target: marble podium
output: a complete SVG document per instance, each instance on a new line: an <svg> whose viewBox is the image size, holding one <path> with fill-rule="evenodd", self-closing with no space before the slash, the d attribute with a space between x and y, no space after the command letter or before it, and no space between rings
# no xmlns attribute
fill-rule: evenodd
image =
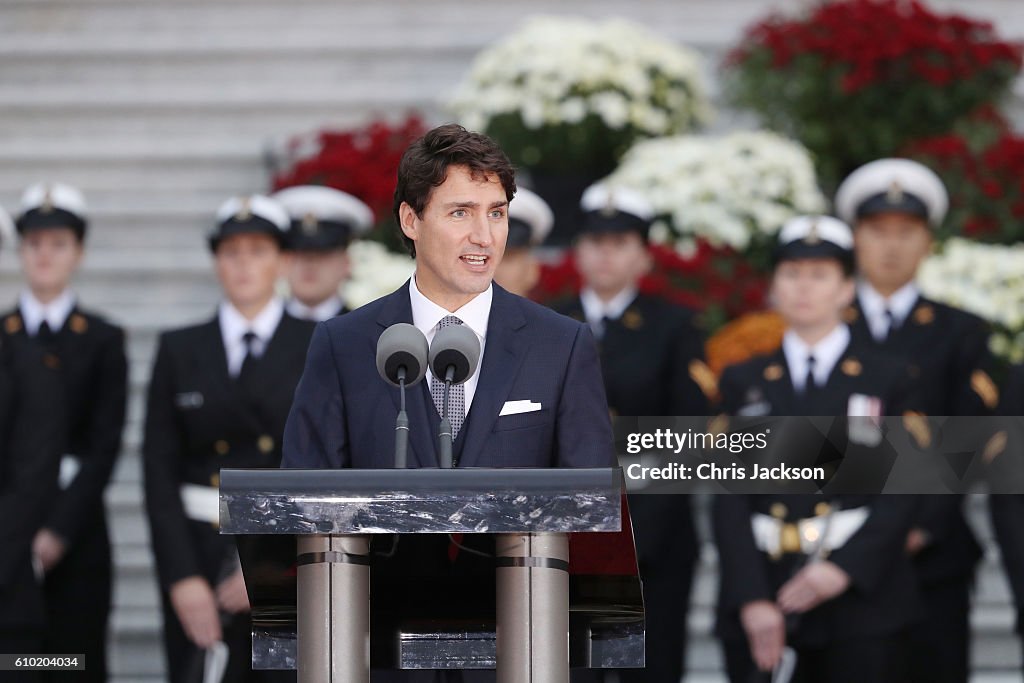
<svg viewBox="0 0 1024 683"><path fill-rule="evenodd" d="M497 669L498 683L567 683L570 667L625 668L644 666L644 609L632 535L619 469L464 469L390 470L222 470L220 485L221 533L235 535L252 608L254 669L299 669L299 683L368 681L370 669Z"/></svg>

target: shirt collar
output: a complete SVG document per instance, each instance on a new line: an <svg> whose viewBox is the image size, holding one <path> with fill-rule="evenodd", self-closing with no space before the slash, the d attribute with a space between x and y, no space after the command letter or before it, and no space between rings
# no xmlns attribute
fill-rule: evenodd
<svg viewBox="0 0 1024 683"><path fill-rule="evenodd" d="M473 330L481 340L486 338L488 323L493 295L493 282L484 292L479 294L456 311L450 312L430 300L417 288L415 274L410 280L410 299L414 325L430 340L436 330L437 325L445 316L452 315L458 317L462 322Z"/></svg>
<svg viewBox="0 0 1024 683"><path fill-rule="evenodd" d="M637 288L632 286L624 289L607 302L602 301L592 289L584 288L580 294L581 303L587 322L593 324L599 322L605 318L616 320L622 316L626 310L634 301L638 294Z"/></svg>
<svg viewBox="0 0 1024 683"><path fill-rule="evenodd" d="M865 315L872 319L884 319L886 308L890 311L897 325L903 324L920 296L920 291L914 282L907 283L887 298L883 297L875 288L862 279L857 285L858 299L863 309Z"/></svg>
<svg viewBox="0 0 1024 683"><path fill-rule="evenodd" d="M47 304L43 304L28 290L22 290L19 299L19 308L24 319L25 326L30 335L35 335L45 319L51 330L55 333L62 329L66 320L76 305L76 297L70 289L66 289L56 298Z"/></svg>
<svg viewBox="0 0 1024 683"><path fill-rule="evenodd" d="M251 331L256 334L261 342L266 343L270 341L279 324L284 313L284 305L281 299L274 296L269 303L251 320L247 320L229 301L223 301L220 305L218 315L222 337L226 343L233 343L240 340L246 332Z"/></svg>
<svg viewBox="0 0 1024 683"><path fill-rule="evenodd" d="M294 317L305 320L316 321L323 321L333 317L341 311L344 305L342 299L337 294L314 306L309 306L295 298L290 298L286 305L287 312Z"/></svg>
<svg viewBox="0 0 1024 683"><path fill-rule="evenodd" d="M784 335L782 344L785 355L792 374L801 381L806 376L808 356L814 355L815 361L815 380L822 386L849 345L850 339L850 331L846 324L839 324L832 331L811 347L792 330L787 330Z"/></svg>

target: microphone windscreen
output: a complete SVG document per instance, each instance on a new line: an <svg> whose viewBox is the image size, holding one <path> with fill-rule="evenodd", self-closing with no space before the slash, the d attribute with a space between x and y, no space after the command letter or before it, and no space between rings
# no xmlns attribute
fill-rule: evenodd
<svg viewBox="0 0 1024 683"><path fill-rule="evenodd" d="M418 383L426 373L428 357L428 345L424 334L412 324L398 323L387 328L381 335L377 343L376 364L381 377L395 386L399 386L399 368L406 367L406 386L412 386Z"/></svg>
<svg viewBox="0 0 1024 683"><path fill-rule="evenodd" d="M475 372L480 356L480 343L476 334L467 325L452 325L438 330L430 345L430 366L436 378L443 381L449 367L454 367L453 384L462 384Z"/></svg>

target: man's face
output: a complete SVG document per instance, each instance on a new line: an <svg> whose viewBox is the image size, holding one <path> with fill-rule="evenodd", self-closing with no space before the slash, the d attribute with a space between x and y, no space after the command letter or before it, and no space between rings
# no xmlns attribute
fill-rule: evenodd
<svg viewBox="0 0 1024 683"><path fill-rule="evenodd" d="M783 261L777 266L772 278L771 298L776 309L784 318L788 326L796 328L813 328L838 323L844 310L852 301L854 294L853 280L845 274L841 265L835 259L817 258Z"/></svg>
<svg viewBox="0 0 1024 683"><path fill-rule="evenodd" d="M277 241L271 236L257 233L242 233L222 239L215 254L216 273L228 300L238 308L261 305L270 300L274 294L276 281L281 277L287 260L282 253Z"/></svg>
<svg viewBox="0 0 1024 683"><path fill-rule="evenodd" d="M315 306L338 294L341 285L348 279L350 272L350 264L347 252L341 248L328 251L300 251L293 254L288 273L288 281L292 295L299 301L308 306Z"/></svg>
<svg viewBox="0 0 1024 683"><path fill-rule="evenodd" d="M507 200L505 189L495 174L474 179L466 166L451 166L444 182L433 190L421 216L417 216L408 204L403 204L400 210L401 226L404 234L416 244L416 284L426 297L449 310L456 310L489 287L503 254L508 233Z"/></svg>
<svg viewBox="0 0 1024 683"><path fill-rule="evenodd" d="M650 270L651 262L646 244L638 233L630 231L618 233L585 234L578 239L575 249L577 266L585 285L604 297L610 298L628 287L633 286Z"/></svg>
<svg viewBox="0 0 1024 683"><path fill-rule="evenodd" d="M34 291L57 295L67 287L83 255L83 247L72 228L55 227L29 230L22 238L19 247L19 253L22 266L28 285Z"/></svg>
<svg viewBox="0 0 1024 683"><path fill-rule="evenodd" d="M501 262L495 273L495 281L502 287L514 294L525 296L535 288L540 276L540 266L531 248L527 247L506 249Z"/></svg>
<svg viewBox="0 0 1024 683"><path fill-rule="evenodd" d="M854 232L856 257L858 270L867 281L877 289L888 292L894 291L913 280L920 264L930 252L932 244L932 234L924 220L904 213L886 212L867 217L858 221Z"/></svg>

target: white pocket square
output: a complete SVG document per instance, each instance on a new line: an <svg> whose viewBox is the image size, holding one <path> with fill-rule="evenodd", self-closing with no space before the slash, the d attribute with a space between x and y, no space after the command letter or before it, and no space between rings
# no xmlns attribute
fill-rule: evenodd
<svg viewBox="0 0 1024 683"><path fill-rule="evenodd" d="M539 411L542 407L541 403L528 400L516 400L505 402L498 416L514 415L518 414Z"/></svg>

